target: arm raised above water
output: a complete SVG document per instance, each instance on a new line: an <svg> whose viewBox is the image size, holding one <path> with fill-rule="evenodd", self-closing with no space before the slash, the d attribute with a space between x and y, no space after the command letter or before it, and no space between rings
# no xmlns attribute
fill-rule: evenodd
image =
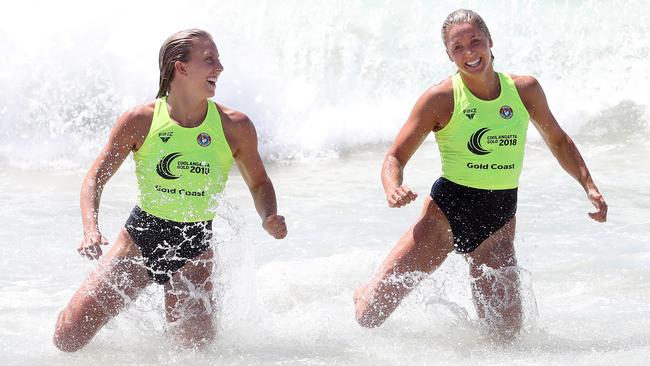
<svg viewBox="0 0 650 366"><path fill-rule="evenodd" d="M522 100L531 116L531 120L543 138L545 142L564 170L577 180L587 194L588 198L596 208L595 212L588 213L590 217L599 222L605 222L607 218L607 205L602 195L595 184L585 163L579 151L573 141L558 124L549 107L543 89L537 80L531 76L512 76L519 91Z"/></svg>
<svg viewBox="0 0 650 366"><path fill-rule="evenodd" d="M411 157L423 142L430 132L444 128L450 119L453 112L453 88L450 78L441 83L428 89L417 101L409 116L386 155L382 167L381 178L389 207L403 207L416 199L417 194L411 191L407 186L403 185L403 174L404 168Z"/></svg>

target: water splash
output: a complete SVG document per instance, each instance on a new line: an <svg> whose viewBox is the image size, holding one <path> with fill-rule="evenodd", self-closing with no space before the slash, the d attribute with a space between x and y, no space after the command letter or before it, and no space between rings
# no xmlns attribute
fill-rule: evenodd
<svg viewBox="0 0 650 366"><path fill-rule="evenodd" d="M459 5L451 0L433 3L418 1L406 6L395 0L378 3L369 0L329 2L327 8L295 1L223 1L218 2L196 1L188 5L193 15L182 21L167 9L174 3L165 1L157 8L115 0L94 11L82 2L56 6L36 4L50 16L34 18L34 2L23 2L2 13L6 21L0 22L0 47L13 51L0 75L0 164L26 168L87 165L105 142L108 131L121 111L152 99L157 83L156 50L169 33L192 26L204 27L214 35L226 68L219 82L216 100L247 113L256 125L264 158L274 160L335 159L345 152L392 140L418 97L426 88L454 72L439 38L439 28L445 16ZM544 87L555 115L568 132L576 132L587 122L587 129L599 130L606 121L597 118L602 111L628 101L647 108L644 91L650 77L645 71L650 48L647 42L625 42L625 47L615 47L627 39L643 39L650 31L650 4L641 0L630 0L623 6L615 2L559 1L551 7L540 1L518 1L500 0L486 4L471 2L465 5L477 10L485 19L493 34L496 69L536 76ZM137 14L149 14L142 30L134 35L131 27L116 26L113 19L142 23ZM27 18L35 20L27 30L17 20ZM618 119L637 118L623 114Z"/></svg>

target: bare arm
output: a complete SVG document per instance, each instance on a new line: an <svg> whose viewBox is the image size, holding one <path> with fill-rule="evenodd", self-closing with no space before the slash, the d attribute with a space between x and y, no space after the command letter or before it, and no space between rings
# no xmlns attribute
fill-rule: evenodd
<svg viewBox="0 0 650 366"><path fill-rule="evenodd" d="M579 151L573 141L559 125L549 108L543 89L535 78L528 76L517 77L517 84L524 102L531 116L531 120L543 138L549 148L562 167L582 186L591 201L598 211L588 214L593 219L600 222L605 222L607 217L607 205L602 195L595 184L585 163Z"/></svg>
<svg viewBox="0 0 650 366"><path fill-rule="evenodd" d="M147 114L143 107L128 111L119 117L110 134L108 141L88 171L83 181L80 194L80 204L84 237L78 250L81 255L93 259L97 259L103 254L100 245L108 244L106 238L100 233L98 222L100 201L104 186L115 173L132 150L140 146L143 141L150 124L146 124Z"/></svg>
<svg viewBox="0 0 650 366"><path fill-rule="evenodd" d="M287 229L284 217L277 214L277 201L273 184L266 171L258 151L258 143L256 131L253 124L247 116L240 112L221 107L226 118L222 118L234 158L240 172L253 198L255 207L262 221L263 228L271 235L277 239L283 239L287 234Z"/></svg>
<svg viewBox="0 0 650 366"><path fill-rule="evenodd" d="M435 131L444 127L449 120L453 106L453 97L451 97L451 83L446 81L429 89L417 101L410 115L386 155L382 167L381 178L389 207L401 207L415 200L417 195L407 187L403 185L403 174L404 168L412 156L431 131Z"/></svg>

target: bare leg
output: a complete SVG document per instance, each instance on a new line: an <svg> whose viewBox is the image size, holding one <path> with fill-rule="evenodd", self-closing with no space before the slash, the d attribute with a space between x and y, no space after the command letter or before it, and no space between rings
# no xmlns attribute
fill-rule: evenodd
<svg viewBox="0 0 650 366"><path fill-rule="evenodd" d="M54 335L54 343L61 350L67 352L74 352L88 344L95 335L105 324L131 301L135 300L142 290L150 283L146 270L136 259L141 253L128 234L125 229L121 229L116 241L107 255L102 260L97 268L84 282L61 312L58 317Z"/></svg>
<svg viewBox="0 0 650 366"><path fill-rule="evenodd" d="M214 255L213 250L210 249L187 263L184 267L179 270L165 286L165 303L167 320L172 326L172 332L177 343L182 347L188 348L204 346L212 341L216 334L213 322L213 316L215 308L212 297L213 285L210 278L213 269Z"/></svg>
<svg viewBox="0 0 650 366"><path fill-rule="evenodd" d="M502 340L511 340L518 334L522 324L522 309L519 286L519 274L516 267L517 263L514 248L514 237L516 220L514 216L506 225L487 239L474 251L467 255L472 279L472 293L475 306L479 317L488 327L493 336Z"/></svg>
<svg viewBox="0 0 650 366"><path fill-rule="evenodd" d="M366 285L356 290L353 297L356 309L356 318L359 324L364 327L378 327L390 316L400 303L421 280L421 276L406 276L410 273L415 272L431 273L439 266L454 249L451 231L447 219L432 198L427 196L420 216L415 224L403 235L384 261L370 282Z"/></svg>

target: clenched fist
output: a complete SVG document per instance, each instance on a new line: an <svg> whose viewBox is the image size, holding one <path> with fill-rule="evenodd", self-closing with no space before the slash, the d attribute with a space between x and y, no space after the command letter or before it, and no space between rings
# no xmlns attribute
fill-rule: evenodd
<svg viewBox="0 0 650 366"><path fill-rule="evenodd" d="M265 230L272 236L277 239L283 239L287 234L287 228L284 217L280 215L275 214L269 216L264 219L262 225Z"/></svg>

